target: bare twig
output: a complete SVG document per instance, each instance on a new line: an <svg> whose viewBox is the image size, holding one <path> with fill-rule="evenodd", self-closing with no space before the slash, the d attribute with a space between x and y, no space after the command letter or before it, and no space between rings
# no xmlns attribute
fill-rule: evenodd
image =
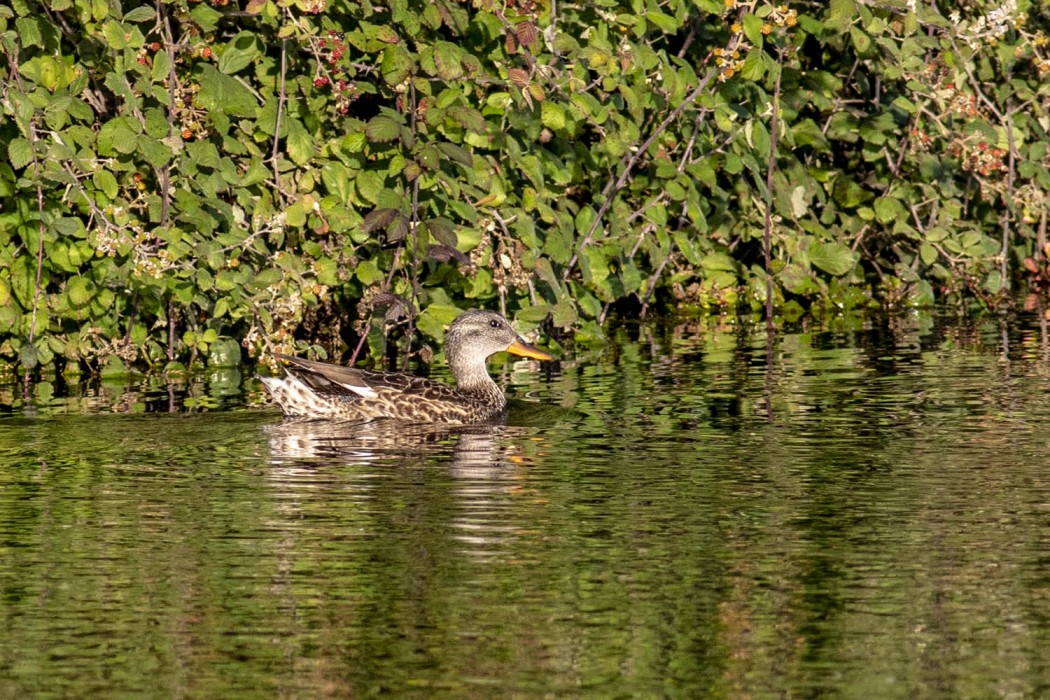
<svg viewBox="0 0 1050 700"><path fill-rule="evenodd" d="M274 184L278 203L283 199L280 181L279 158L280 132L284 106L287 99L285 83L287 71L287 53L288 39L281 39L281 57L278 94L278 101L271 157L271 163L274 175Z"/></svg>
<svg viewBox="0 0 1050 700"><path fill-rule="evenodd" d="M635 166L646 154L649 148L664 131L679 118L681 114L707 90L710 83L719 74L719 70L710 70L700 82L668 116L658 124L647 139L639 146L634 151L626 161L619 176L614 179L610 179L603 190L604 200L585 236L565 267L562 277L564 282L569 279L582 251L591 243L616 194L625 186ZM739 37L730 45L729 50L734 48Z"/></svg>
<svg viewBox="0 0 1050 700"><path fill-rule="evenodd" d="M1014 187L1017 149L1015 142L1013 127L1013 106L1008 102L1006 113L1006 129L1008 145L1008 164L1005 199L1007 206L1000 215L1002 232L1001 250L1000 257L1002 284L1001 290L1006 292L1010 291L1009 268L1009 248L1011 236L1011 224L1013 220L1014 202Z"/></svg>
<svg viewBox="0 0 1050 700"><path fill-rule="evenodd" d="M404 239L402 238L398 245L390 269L382 287L381 292L386 293L389 289L395 273L398 268L402 251L404 246ZM351 366L355 364L363 347L368 335L367 324L365 330L362 334L353 352L348 364Z"/></svg>
<svg viewBox="0 0 1050 700"><path fill-rule="evenodd" d="M771 334L773 327L772 232L773 204L773 194L779 126L779 107L783 61L783 54L778 54L778 70L774 85L770 122L770 149L767 166L764 227L763 232L763 249L765 273L765 284L766 294L765 305L767 328Z"/></svg>

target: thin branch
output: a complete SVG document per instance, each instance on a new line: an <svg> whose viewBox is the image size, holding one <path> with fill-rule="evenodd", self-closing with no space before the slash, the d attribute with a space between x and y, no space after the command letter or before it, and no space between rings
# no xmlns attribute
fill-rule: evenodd
<svg viewBox="0 0 1050 700"><path fill-rule="evenodd" d="M281 39L281 62L278 92L278 101L271 157L271 163L274 174L274 184L279 204L282 199L282 191L280 183L279 157L280 134L283 111L287 98L286 94L287 52L288 39Z"/></svg>
<svg viewBox="0 0 1050 700"><path fill-rule="evenodd" d="M772 331L773 322L772 237L773 197L774 181L779 130L779 105L781 90L781 81L783 69L783 56L781 52L778 56L778 69L775 81L772 102L769 153L767 168L764 227L763 234L763 249L765 272L765 282L766 296L765 305L767 329Z"/></svg>
<svg viewBox="0 0 1050 700"><path fill-rule="evenodd" d="M674 123L686 109L706 91L710 82L719 74L719 70L711 70L685 98L653 131L650 135L628 158L618 178L610 179L603 191L604 200L586 234L564 269L562 277L564 282L569 279L581 253L592 241L615 196L625 185L635 166L647 153L649 148L670 125ZM729 48L734 48L736 44L732 43Z"/></svg>
<svg viewBox="0 0 1050 700"><path fill-rule="evenodd" d="M404 237L399 241L390 270L380 291L384 293L389 290L395 273L398 268L402 251L404 246ZM348 363L349 366L353 366L356 362L367 338L367 323L364 331L361 336Z"/></svg>
<svg viewBox="0 0 1050 700"><path fill-rule="evenodd" d="M1009 276L1009 249L1014 208L1014 187L1017 149L1015 142L1013 127L1013 107L1008 100L1006 112L1006 127L1008 146L1008 164L1005 200L1007 206L1000 215L1002 232L1001 251L1001 291L1009 292L1011 286Z"/></svg>

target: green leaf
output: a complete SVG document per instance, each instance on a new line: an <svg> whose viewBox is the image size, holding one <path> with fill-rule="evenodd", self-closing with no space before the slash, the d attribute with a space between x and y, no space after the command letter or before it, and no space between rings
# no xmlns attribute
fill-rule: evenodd
<svg viewBox="0 0 1050 700"><path fill-rule="evenodd" d="M110 48L117 50L121 50L128 47L128 33L120 23L111 19L104 24L102 30L102 34Z"/></svg>
<svg viewBox="0 0 1050 700"><path fill-rule="evenodd" d="M807 249L811 263L818 268L834 276L844 275L853 269L855 262L854 252L847 246L839 242L833 242L826 243L818 242L814 243Z"/></svg>
<svg viewBox="0 0 1050 700"><path fill-rule="evenodd" d="M936 248L928 243L924 242L920 244L920 256L924 264L931 265L938 259L939 254Z"/></svg>
<svg viewBox="0 0 1050 700"><path fill-rule="evenodd" d="M361 230L368 233L378 230L385 230L401 213L397 210L392 208L374 209L365 216L361 225Z"/></svg>
<svg viewBox="0 0 1050 700"><path fill-rule="evenodd" d="M119 192L119 187L115 177L109 170L101 170L94 173L92 177L93 184L103 192L108 199L112 200L116 198Z"/></svg>
<svg viewBox="0 0 1050 700"><path fill-rule="evenodd" d="M395 44L384 48L380 69L384 80L389 86L396 86L404 82L411 73L414 66L413 58L401 44Z"/></svg>
<svg viewBox="0 0 1050 700"><path fill-rule="evenodd" d="M112 155L116 153L127 154L134 153L138 145L138 139L141 132L138 123L126 117L117 117L107 122L100 127L97 144L100 155Z"/></svg>
<svg viewBox="0 0 1050 700"><path fill-rule="evenodd" d="M287 127L285 143L289 157L297 165L301 166L310 162L314 156L314 142L312 137L299 120L289 118L286 123Z"/></svg>
<svg viewBox="0 0 1050 700"><path fill-rule="evenodd" d="M464 128L475 133L482 134L487 131L487 125L484 116L477 110L469 107L459 106L453 106L448 109L447 113L449 117L458 123Z"/></svg>
<svg viewBox="0 0 1050 700"><path fill-rule="evenodd" d="M462 147L452 143L446 142L441 142L436 145L438 150L449 159L462 165L468 168L473 168L473 157L469 151Z"/></svg>
<svg viewBox="0 0 1050 700"><path fill-rule="evenodd" d="M43 36L40 27L40 20L36 18L23 16L15 18L15 27L17 31L18 43L23 48L37 47L44 48Z"/></svg>
<svg viewBox="0 0 1050 700"><path fill-rule="evenodd" d="M889 223L894 221L899 217L904 216L906 211L902 203L897 199L893 197L881 196L874 201L874 208L877 218L880 223Z"/></svg>
<svg viewBox="0 0 1050 700"><path fill-rule="evenodd" d="M82 307L88 304L94 298L95 286L91 281L81 276L77 276L71 278L68 282L66 288L67 293L72 304L77 307Z"/></svg>
<svg viewBox="0 0 1050 700"><path fill-rule="evenodd" d="M190 12L190 16L204 33L210 33L214 31L223 17L222 13L214 9L207 3L202 2L197 4Z"/></svg>
<svg viewBox="0 0 1050 700"><path fill-rule="evenodd" d="M871 37L869 35L859 28L854 26L850 28L850 35L857 52L862 55L867 54L871 47L872 43Z"/></svg>
<svg viewBox="0 0 1050 700"><path fill-rule="evenodd" d="M126 13L122 19L126 22L145 22L153 20L155 16L154 8L147 6L141 6L133 9Z"/></svg>
<svg viewBox="0 0 1050 700"><path fill-rule="evenodd" d="M236 73L252 64L262 55L262 51L259 40L254 32L242 31L235 36L226 46L220 55L217 64L218 70L223 73L229 75Z"/></svg>
<svg viewBox="0 0 1050 700"><path fill-rule="evenodd" d="M205 110L212 110L232 116L254 117L258 103L253 93L240 81L233 77L222 74L214 66L206 65L202 68L200 82L200 90L198 97L200 104Z"/></svg>
<svg viewBox="0 0 1050 700"><path fill-rule="evenodd" d="M551 101L546 101L542 103L541 112L541 120L544 126L557 131L565 128L566 124L566 114L564 109L561 105Z"/></svg>
<svg viewBox="0 0 1050 700"><path fill-rule="evenodd" d="M439 41L434 44L434 55L435 63L438 69L438 76L445 80L454 80L463 76L463 51L455 44L449 42Z"/></svg>
<svg viewBox="0 0 1050 700"><path fill-rule="evenodd" d="M263 289L280 283L283 278L282 272L278 269L270 267L263 270L258 273L252 281L251 285L257 289Z"/></svg>
<svg viewBox="0 0 1050 700"><path fill-rule="evenodd" d="M458 246L458 241L454 226L450 220L439 217L440 218L431 219L424 222L428 233L436 240L440 243L454 249Z"/></svg>
<svg viewBox="0 0 1050 700"><path fill-rule="evenodd" d="M385 115L380 115L370 119L366 126L365 132L369 140L373 142L388 142L397 139L400 135L400 124L392 117Z"/></svg>
<svg viewBox="0 0 1050 700"><path fill-rule="evenodd" d="M664 32L670 34L676 33L680 27L680 23L673 17L664 13L656 11L649 11L644 13L644 18L649 22Z"/></svg>
<svg viewBox="0 0 1050 700"><path fill-rule="evenodd" d="M8 158L12 167L17 170L24 168L33 160L33 151L30 142L26 139L18 137L12 140L8 145Z"/></svg>
<svg viewBox="0 0 1050 700"><path fill-rule="evenodd" d="M529 323L539 323L545 320L549 315L553 313L555 308L553 304L542 304L521 309L515 315L515 319Z"/></svg>
<svg viewBox="0 0 1050 700"><path fill-rule="evenodd" d="M148 164L155 168L162 168L171 162L173 155L171 149L159 140L146 136L140 136L138 140L138 152L141 154Z"/></svg>
<svg viewBox="0 0 1050 700"><path fill-rule="evenodd" d="M742 20L742 24L743 30L749 41L757 47L761 47L763 44L764 36L761 30L764 23L763 19L752 13L746 13Z"/></svg>
<svg viewBox="0 0 1050 700"><path fill-rule="evenodd" d="M848 25L858 17L857 13L856 0L831 0L829 16L827 23L828 28L839 31L844 31Z"/></svg>

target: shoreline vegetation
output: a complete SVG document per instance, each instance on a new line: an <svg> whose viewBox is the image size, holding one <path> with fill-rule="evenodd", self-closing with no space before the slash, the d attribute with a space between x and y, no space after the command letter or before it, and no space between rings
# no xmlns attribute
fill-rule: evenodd
<svg viewBox="0 0 1050 700"><path fill-rule="evenodd" d="M1050 283L1047 234L1050 184L1050 8L1023 0L958 2L946 15L933 3L909 0L772 3L734 0L568 3L551 0L435 0L426 3L319 0L104 2L97 0L16 1L0 9L0 109L0 366L23 373L161 371L269 360L275 352L353 363L368 357L429 364L448 324L461 308L491 308L564 344L601 342L607 320L673 312L795 318L866 309L895 310L949 303L999 309L1018 303L1042 310Z"/></svg>

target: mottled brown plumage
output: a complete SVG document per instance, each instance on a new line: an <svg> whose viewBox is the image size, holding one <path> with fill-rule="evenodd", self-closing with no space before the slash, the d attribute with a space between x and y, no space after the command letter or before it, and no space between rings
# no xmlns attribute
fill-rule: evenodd
<svg viewBox="0 0 1050 700"><path fill-rule="evenodd" d="M313 361L282 355L276 356L288 364L285 378L261 378L278 404L287 415L315 418L331 418L360 421L384 418L413 422L469 423L487 420L501 413L507 404L504 394L488 374L485 361L492 353L505 352L540 360L552 360L552 356L524 342L501 315L488 311L465 311L453 321L446 336L445 354L451 371L458 384L454 387L424 378L396 372L378 372Z"/></svg>

